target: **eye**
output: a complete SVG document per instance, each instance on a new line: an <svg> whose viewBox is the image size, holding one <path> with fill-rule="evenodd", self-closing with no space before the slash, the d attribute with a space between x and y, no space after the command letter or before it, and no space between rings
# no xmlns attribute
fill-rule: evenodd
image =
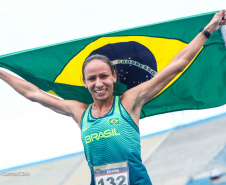
<svg viewBox="0 0 226 185"><path fill-rule="evenodd" d="M86 80L90 81L94 81L95 79L95 77L90 77Z"/></svg>
<svg viewBox="0 0 226 185"><path fill-rule="evenodd" d="M105 79L106 78L109 76L104 74L100 76L102 77L101 78Z"/></svg>

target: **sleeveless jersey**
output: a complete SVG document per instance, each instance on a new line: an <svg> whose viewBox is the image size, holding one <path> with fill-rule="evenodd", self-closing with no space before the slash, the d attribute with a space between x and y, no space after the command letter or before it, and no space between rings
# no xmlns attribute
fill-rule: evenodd
<svg viewBox="0 0 226 185"><path fill-rule="evenodd" d="M129 171L130 185L150 185L152 184L148 175L146 169L142 163L141 157L140 144L140 138L139 129L121 103L119 96L115 96L113 104L111 109L105 116L98 118L94 118L91 113L92 106L91 104L83 114L81 121L81 136L84 148L86 158L91 171L91 185L95 185L94 181L93 168L92 166L97 165L101 165L111 163L119 162L128 160L129 167Z"/></svg>

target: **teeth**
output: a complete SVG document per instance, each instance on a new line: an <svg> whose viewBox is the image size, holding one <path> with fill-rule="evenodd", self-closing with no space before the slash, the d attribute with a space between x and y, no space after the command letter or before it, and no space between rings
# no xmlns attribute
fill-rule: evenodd
<svg viewBox="0 0 226 185"><path fill-rule="evenodd" d="M100 90L102 91L95 91L98 93L102 93L106 91L104 90Z"/></svg>

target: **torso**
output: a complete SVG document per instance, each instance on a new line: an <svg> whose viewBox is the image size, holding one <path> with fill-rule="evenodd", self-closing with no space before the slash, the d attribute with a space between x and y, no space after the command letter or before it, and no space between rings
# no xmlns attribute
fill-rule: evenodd
<svg viewBox="0 0 226 185"><path fill-rule="evenodd" d="M92 112L92 105L85 111L82 117L81 124L81 135L87 160L92 174L92 165L101 165L103 164L124 161L128 160L131 173L130 175L132 175L131 180L134 182L141 182L148 185L151 184L145 168L142 163L140 156L140 140L139 129L123 106L120 101L120 97L115 97L112 107L106 115L99 118L93 117ZM134 172L139 172L138 174L134 174ZM93 182L93 173L92 175L92 184Z"/></svg>

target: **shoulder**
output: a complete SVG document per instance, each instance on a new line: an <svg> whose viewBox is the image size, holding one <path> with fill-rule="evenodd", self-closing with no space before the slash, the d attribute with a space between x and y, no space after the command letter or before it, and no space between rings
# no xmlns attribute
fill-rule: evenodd
<svg viewBox="0 0 226 185"><path fill-rule="evenodd" d="M72 100L64 100L64 102L68 107L70 110L71 115L70 115L75 121L79 126L80 128L80 124L82 116L86 110L89 106L90 105L86 104L76 101Z"/></svg>
<svg viewBox="0 0 226 185"><path fill-rule="evenodd" d="M141 89L140 85L135 87L134 87L126 91L121 97L121 101L123 105L123 106L127 107L128 111L133 109L137 107L139 102L137 102L140 92Z"/></svg>
<svg viewBox="0 0 226 185"><path fill-rule="evenodd" d="M140 114L142 106L137 103L137 96L133 94L133 91L129 91L131 90L127 91L121 96L121 102L123 106L129 114L133 120L137 125L138 127L139 125ZM134 93L136 93L135 91Z"/></svg>

